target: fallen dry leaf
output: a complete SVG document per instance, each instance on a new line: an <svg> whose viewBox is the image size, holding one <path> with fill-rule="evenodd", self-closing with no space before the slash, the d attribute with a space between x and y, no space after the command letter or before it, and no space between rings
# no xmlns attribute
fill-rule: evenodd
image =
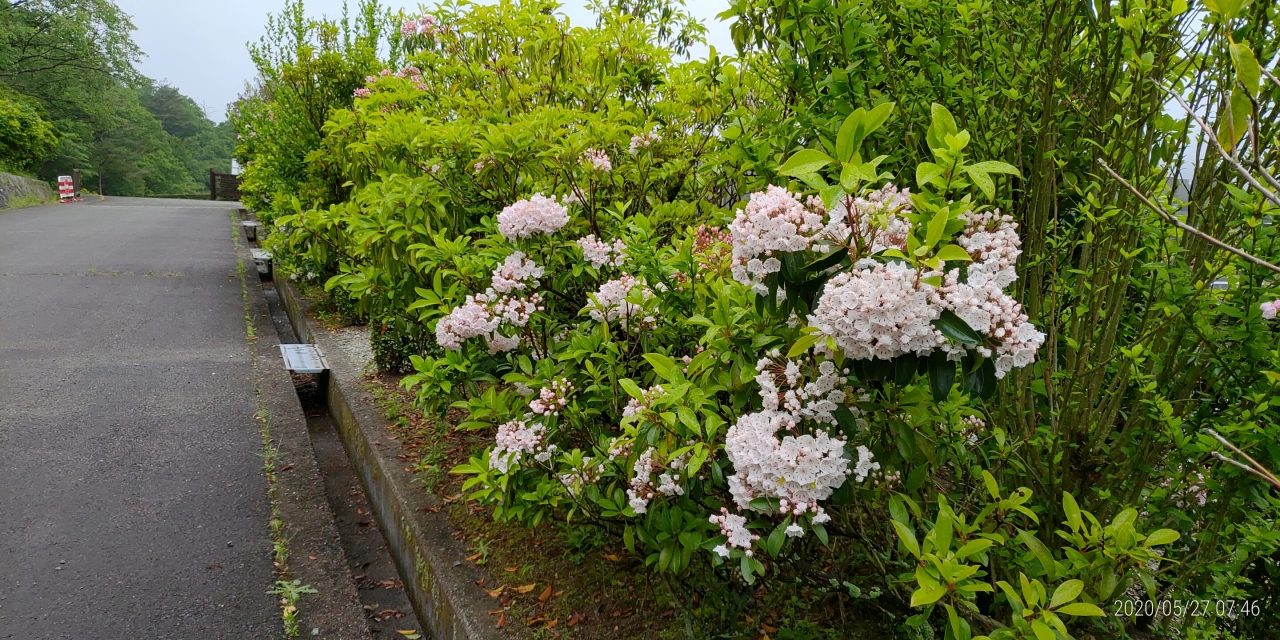
<svg viewBox="0 0 1280 640"><path fill-rule="evenodd" d="M506 572L513 573L519 570L519 567L507 567L503 569Z"/></svg>
<svg viewBox="0 0 1280 640"><path fill-rule="evenodd" d="M765 623L761 623L761 629L764 633L768 634L772 634L777 633L778 629L769 625Z"/></svg>
<svg viewBox="0 0 1280 640"><path fill-rule="evenodd" d="M549 584L544 591L540 595L538 599L539 603L544 603L548 601L552 596L552 588Z"/></svg>
<svg viewBox="0 0 1280 640"><path fill-rule="evenodd" d="M557 625L558 621L558 619L552 619L547 623L546 628L549 629L553 628Z"/></svg>
<svg viewBox="0 0 1280 640"><path fill-rule="evenodd" d="M397 630L398 633L405 637L409 640L420 640L423 636L415 630Z"/></svg>
<svg viewBox="0 0 1280 640"><path fill-rule="evenodd" d="M506 586L499 586L498 588L491 590L485 590L488 595L495 598L499 597L503 592Z"/></svg>
<svg viewBox="0 0 1280 640"><path fill-rule="evenodd" d="M485 579L482 576L482 578L476 581L475 584L479 585L483 585Z"/></svg>
<svg viewBox="0 0 1280 640"><path fill-rule="evenodd" d="M602 554L603 558L612 562L616 562L620 559L618 556L610 554Z"/></svg>
<svg viewBox="0 0 1280 640"><path fill-rule="evenodd" d="M545 620L542 616L536 616L528 621L528 626L532 626Z"/></svg>
<svg viewBox="0 0 1280 640"><path fill-rule="evenodd" d="M290 470L294 467L291 465L286 465L280 468L281 472Z"/></svg>
<svg viewBox="0 0 1280 640"><path fill-rule="evenodd" d="M473 555L466 558L465 557L465 561L469 562L473 562L481 557L482 554L477 553Z"/></svg>
<svg viewBox="0 0 1280 640"><path fill-rule="evenodd" d="M500 615L497 625L497 627L502 628L505 624L505 612Z"/></svg>
<svg viewBox="0 0 1280 640"><path fill-rule="evenodd" d="M556 591L553 595L553 597L560 597L564 592L563 588L562 590Z"/></svg>
<svg viewBox="0 0 1280 640"><path fill-rule="evenodd" d="M516 586L516 591L521 594L525 594L529 593L535 589L537 583L533 583L517 587Z"/></svg>

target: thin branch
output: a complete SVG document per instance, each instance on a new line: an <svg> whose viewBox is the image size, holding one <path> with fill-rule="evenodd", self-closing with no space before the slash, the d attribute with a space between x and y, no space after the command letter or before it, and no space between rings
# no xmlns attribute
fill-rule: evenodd
<svg viewBox="0 0 1280 640"><path fill-rule="evenodd" d="M1243 457L1252 465L1256 475L1262 477L1275 487L1280 489L1280 480L1262 465L1232 443L1212 429L1204 429L1203 431L1220 442L1223 445L1228 448L1234 453Z"/></svg>
<svg viewBox="0 0 1280 640"><path fill-rule="evenodd" d="M1258 265L1280 273L1279 267L1228 244L1183 222L1155 204L1136 188L1117 173L1100 157L1097 162L1110 176L1119 182L1135 196L1140 202L1170 223L1184 231L1192 234L1219 248Z"/></svg>
<svg viewBox="0 0 1280 640"><path fill-rule="evenodd" d="M1239 161L1236 157L1225 149L1211 128L1191 107L1178 93L1160 84L1165 93L1176 100L1209 138L1213 143L1221 156L1247 181L1275 206L1280 207L1280 196L1263 186ZM1274 182L1275 178L1266 173L1268 182Z"/></svg>

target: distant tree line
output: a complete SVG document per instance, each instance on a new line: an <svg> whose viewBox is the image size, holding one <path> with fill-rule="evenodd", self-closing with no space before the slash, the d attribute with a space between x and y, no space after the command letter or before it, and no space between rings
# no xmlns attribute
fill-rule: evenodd
<svg viewBox="0 0 1280 640"><path fill-rule="evenodd" d="M209 167L228 172L235 136L228 122L216 126L196 103L175 88L142 76L134 66L142 53L132 39L132 20L111 0L0 0L0 170L37 176L48 181L79 168L85 188L115 195L197 193L206 188Z"/></svg>

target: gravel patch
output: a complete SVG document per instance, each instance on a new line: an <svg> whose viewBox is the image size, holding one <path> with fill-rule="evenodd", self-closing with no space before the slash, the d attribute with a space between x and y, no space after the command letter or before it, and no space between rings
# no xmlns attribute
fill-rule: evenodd
<svg viewBox="0 0 1280 640"><path fill-rule="evenodd" d="M351 326L329 331L336 342L348 359L362 370L372 367L373 353L370 340L370 327L366 326Z"/></svg>

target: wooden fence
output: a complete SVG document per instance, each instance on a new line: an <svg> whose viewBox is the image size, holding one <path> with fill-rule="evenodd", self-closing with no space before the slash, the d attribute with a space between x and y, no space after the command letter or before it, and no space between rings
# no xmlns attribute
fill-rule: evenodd
<svg viewBox="0 0 1280 640"><path fill-rule="evenodd" d="M241 179L238 175L220 173L210 167L209 174L210 200L240 201L240 193L239 188L241 183Z"/></svg>

